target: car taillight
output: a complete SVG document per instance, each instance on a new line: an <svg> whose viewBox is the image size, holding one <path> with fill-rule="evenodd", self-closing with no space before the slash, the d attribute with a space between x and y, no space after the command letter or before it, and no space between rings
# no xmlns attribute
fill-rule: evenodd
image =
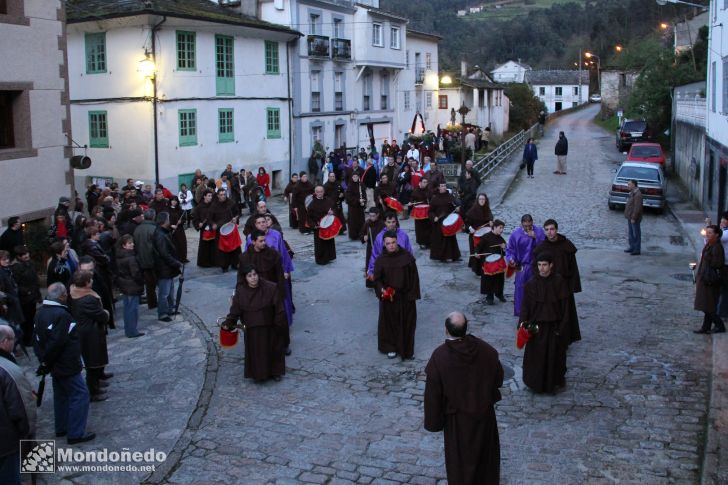
<svg viewBox="0 0 728 485"><path fill-rule="evenodd" d="M612 186L612 191L615 192L629 192L629 188L626 186L622 186L614 184Z"/></svg>
<svg viewBox="0 0 728 485"><path fill-rule="evenodd" d="M646 195L661 195L662 193L662 189L660 188L643 188L642 187L641 192Z"/></svg>

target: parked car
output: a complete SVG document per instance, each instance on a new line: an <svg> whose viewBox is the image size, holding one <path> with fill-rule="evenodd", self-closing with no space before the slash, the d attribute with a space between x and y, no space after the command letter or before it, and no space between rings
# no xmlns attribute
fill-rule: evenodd
<svg viewBox="0 0 728 485"><path fill-rule="evenodd" d="M664 153L659 143L633 143L630 149L627 157L625 161L640 162L657 163L664 167L666 159L665 158Z"/></svg>
<svg viewBox="0 0 728 485"><path fill-rule="evenodd" d="M662 165L655 163L624 161L617 170L609 192L608 207L613 210L625 205L629 191L628 184L629 180L636 180L643 196L643 206L654 208L661 213L666 205L666 180Z"/></svg>
<svg viewBox="0 0 728 485"><path fill-rule="evenodd" d="M632 143L641 142L648 142L650 139L649 127L647 121L643 119L637 120L631 120L626 118L622 120L621 124L616 133L616 144L617 148L620 152L623 151L632 145Z"/></svg>
<svg viewBox="0 0 728 485"><path fill-rule="evenodd" d="M597 93L593 94L589 97L589 102L592 103L601 103L601 95Z"/></svg>

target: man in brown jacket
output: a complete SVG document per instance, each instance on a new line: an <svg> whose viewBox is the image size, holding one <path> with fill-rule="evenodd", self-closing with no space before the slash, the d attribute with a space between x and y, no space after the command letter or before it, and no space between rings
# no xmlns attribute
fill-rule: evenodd
<svg viewBox="0 0 728 485"><path fill-rule="evenodd" d="M639 255L641 251L641 231L640 227L643 211L642 195L636 180L629 180L628 187L630 191L626 202L624 214L628 222L628 236L629 248L623 251L635 255Z"/></svg>

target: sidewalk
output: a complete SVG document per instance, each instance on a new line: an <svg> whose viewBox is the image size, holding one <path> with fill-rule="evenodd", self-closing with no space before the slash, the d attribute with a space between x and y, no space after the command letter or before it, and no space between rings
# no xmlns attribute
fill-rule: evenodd
<svg viewBox="0 0 728 485"><path fill-rule="evenodd" d="M712 364L711 387L704 452L701 475L701 483L705 485L728 483L728 413L728 334L720 334L707 337L712 339ZM681 185L671 180L669 185L668 196L668 204L669 210L678 221L683 229L683 236L694 251L695 257L694 261L698 262L704 243L700 230L705 226L705 216L702 210L697 209L695 205L689 198ZM696 314L696 328L698 324L698 318Z"/></svg>

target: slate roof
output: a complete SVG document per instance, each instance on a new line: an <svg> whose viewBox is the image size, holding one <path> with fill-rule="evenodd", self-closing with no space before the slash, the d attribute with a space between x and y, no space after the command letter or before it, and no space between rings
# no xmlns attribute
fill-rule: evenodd
<svg viewBox="0 0 728 485"><path fill-rule="evenodd" d="M360 3L356 3L356 6L363 8L373 13L392 19L399 20L405 23L409 23L409 19L398 14L378 8L374 7L370 5Z"/></svg>
<svg viewBox="0 0 728 485"><path fill-rule="evenodd" d="M579 75L580 71L576 70L533 70L525 72L525 83L533 85L579 85ZM581 84L589 84L589 70L581 70Z"/></svg>
<svg viewBox="0 0 728 485"><path fill-rule="evenodd" d="M66 0L67 24L140 15L157 15L206 21L218 23L243 26L288 33L294 35L303 35L288 27L263 21L254 17L243 15L209 0Z"/></svg>

